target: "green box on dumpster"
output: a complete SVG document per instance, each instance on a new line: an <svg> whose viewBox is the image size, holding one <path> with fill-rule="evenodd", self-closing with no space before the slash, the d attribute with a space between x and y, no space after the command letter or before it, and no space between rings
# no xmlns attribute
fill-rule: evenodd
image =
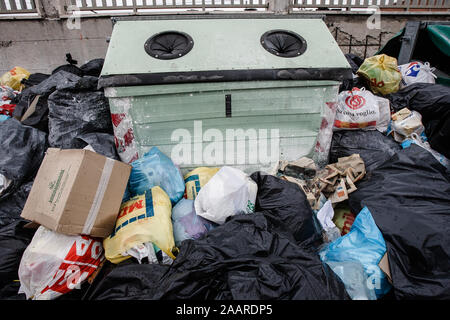
<svg viewBox="0 0 450 320"><path fill-rule="evenodd" d="M99 83L109 99L117 147L122 161L129 163L142 156L155 145L178 164L184 173L198 166L215 166L230 165L248 172L256 170L269 170L280 160L293 160L303 156L314 157L318 151L327 154L327 143L331 138L331 130L340 82L352 76L350 66L322 19L274 18L257 19L199 18L158 18L143 17L132 19L116 19Z"/></svg>

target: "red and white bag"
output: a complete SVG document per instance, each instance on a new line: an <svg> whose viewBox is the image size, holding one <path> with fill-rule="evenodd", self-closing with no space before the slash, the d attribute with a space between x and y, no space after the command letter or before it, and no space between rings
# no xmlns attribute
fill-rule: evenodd
<svg viewBox="0 0 450 320"><path fill-rule="evenodd" d="M74 289L79 289L81 284L96 271L104 258L104 252L101 239L98 239L87 236L71 236L58 233L40 226L36 232L31 242L25 251L22 257L19 268L19 273L20 286L19 293L25 293L27 299L40 300L52 300Z"/></svg>
<svg viewBox="0 0 450 320"><path fill-rule="evenodd" d="M360 89L355 87L351 90L341 92L338 97L338 104L336 112L333 130L351 130L355 129L372 130L376 129L382 132L386 131L390 120L390 111L389 100L374 95L364 88Z"/></svg>

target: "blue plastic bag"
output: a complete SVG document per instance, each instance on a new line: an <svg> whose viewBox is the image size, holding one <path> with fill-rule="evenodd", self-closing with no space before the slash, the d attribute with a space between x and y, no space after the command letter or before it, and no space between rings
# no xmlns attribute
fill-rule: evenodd
<svg viewBox="0 0 450 320"><path fill-rule="evenodd" d="M185 185L183 177L179 169L174 164L171 159L164 154L156 147L152 147L143 157L132 162L132 168L129 180L128 189L132 197L143 194L147 191L156 186L160 186L167 194L171 201L173 206L183 197L185 189Z"/></svg>
<svg viewBox="0 0 450 320"><path fill-rule="evenodd" d="M10 116L5 115L1 114L0 117L0 122L2 122L10 118Z"/></svg>
<svg viewBox="0 0 450 320"><path fill-rule="evenodd" d="M178 247L181 243L181 242L187 239L198 239L209 231L215 228L216 224L199 216L195 213L194 200L185 199L183 198L175 205L172 211L172 218L173 230L175 243Z"/></svg>
<svg viewBox="0 0 450 320"><path fill-rule="evenodd" d="M386 294L392 288L386 276L379 267L378 264L386 251L386 245L382 235L375 222L368 208L365 206L357 216L348 234L341 237L324 247L319 253L320 257L323 262L340 262L355 261L361 263L368 278L365 282L369 289L374 289L377 297L379 298Z"/></svg>

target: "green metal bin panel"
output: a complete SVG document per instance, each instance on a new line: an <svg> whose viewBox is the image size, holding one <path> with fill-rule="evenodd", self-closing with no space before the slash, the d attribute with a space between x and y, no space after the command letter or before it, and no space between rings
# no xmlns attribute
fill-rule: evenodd
<svg viewBox="0 0 450 320"><path fill-rule="evenodd" d="M183 20L155 20L117 21L114 26L99 84L103 87L174 83L224 81L279 80L342 80L351 76L351 70L348 63L326 25L322 19L207 19ZM194 43L190 52L176 59L162 60L149 55L144 48L146 41L155 34L171 30L185 33L192 37ZM261 38L264 33L271 30L288 30L300 35L307 43L306 51L301 55L289 58L277 56L267 51L261 44Z"/></svg>
<svg viewBox="0 0 450 320"><path fill-rule="evenodd" d="M315 147L325 108L328 104L337 102L339 82L333 81L246 81L236 82L182 84L105 88L105 94L109 99L119 153L123 161L130 162L142 155L155 145L179 165L184 173L199 166L219 166L228 165L237 167L249 173L258 170L270 171L278 160L292 160L305 156L313 157ZM181 149L191 151L190 160L182 163L174 152ZM243 130L237 140L231 135L227 136L227 130ZM209 162L207 157L216 146L216 163ZM271 156L271 148L278 146L277 154ZM272 129L278 131L278 137L272 134ZM181 139L179 132L187 134ZM264 146L268 147L264 155ZM235 151L231 153L231 145ZM245 140L245 144L240 143Z"/></svg>

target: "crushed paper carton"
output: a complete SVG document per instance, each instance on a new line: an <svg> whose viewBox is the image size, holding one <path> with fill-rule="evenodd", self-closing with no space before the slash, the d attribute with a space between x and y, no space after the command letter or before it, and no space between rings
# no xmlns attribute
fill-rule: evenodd
<svg viewBox="0 0 450 320"><path fill-rule="evenodd" d="M130 165L114 160L88 150L78 149L69 149L63 150L55 148L49 148L40 167L21 215L21 217L44 226L52 230L63 234L74 235L83 234L103 238L107 237L113 230L131 170Z"/></svg>

